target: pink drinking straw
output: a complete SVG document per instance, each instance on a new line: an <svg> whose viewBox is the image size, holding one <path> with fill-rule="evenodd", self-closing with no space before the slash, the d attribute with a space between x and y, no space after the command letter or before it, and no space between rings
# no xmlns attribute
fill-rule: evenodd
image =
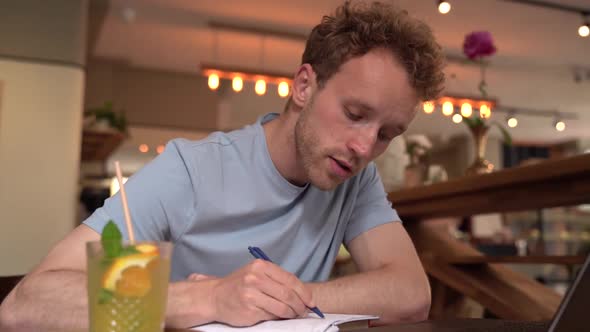
<svg viewBox="0 0 590 332"><path fill-rule="evenodd" d="M133 244L135 243L134 233L128 206L126 193L124 187L119 161L115 161L115 168L120 190L124 213L127 229L129 236L130 243Z"/></svg>

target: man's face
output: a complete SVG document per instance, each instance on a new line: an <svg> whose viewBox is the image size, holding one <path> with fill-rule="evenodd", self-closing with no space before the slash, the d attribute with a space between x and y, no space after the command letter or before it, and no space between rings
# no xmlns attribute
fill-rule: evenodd
<svg viewBox="0 0 590 332"><path fill-rule="evenodd" d="M322 89L315 90L299 115L295 128L295 139L298 161L310 183L323 190L330 190L356 174L385 150L392 139L404 132L416 113L417 98L414 90L410 85L406 71L392 56L383 50L374 50L361 57L354 58L344 63L337 72L327 81Z"/></svg>

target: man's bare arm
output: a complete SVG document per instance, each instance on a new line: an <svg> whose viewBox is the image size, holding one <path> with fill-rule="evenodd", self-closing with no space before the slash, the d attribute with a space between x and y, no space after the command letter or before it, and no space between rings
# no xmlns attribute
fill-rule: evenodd
<svg viewBox="0 0 590 332"><path fill-rule="evenodd" d="M324 312L371 314L380 316L379 324L389 324L402 321L419 321L427 318L430 308L430 288L427 278L410 239L401 223L390 223L379 226L360 235L349 244L349 250L360 272L356 274L321 283L310 284L315 302Z"/></svg>
<svg viewBox="0 0 590 332"><path fill-rule="evenodd" d="M210 278L200 281L187 280L170 284L167 303L166 324L171 327L188 327L215 321L219 321L242 326L251 325L259 321L280 318L292 318L305 313L305 306L314 306L310 290L294 276L273 264L259 260L255 260L224 278ZM0 326L2 330L25 331L77 329L88 329L88 313L85 242L99 240L100 235L85 225L81 225L55 246L41 264L22 280L7 297L0 307Z"/></svg>
<svg viewBox="0 0 590 332"><path fill-rule="evenodd" d="M99 240L99 235L87 226L80 225L54 247L43 261L17 285L6 298L0 307L0 326L23 330L34 330L39 327L59 328L64 327L86 327L88 322L86 287L86 267L84 242Z"/></svg>

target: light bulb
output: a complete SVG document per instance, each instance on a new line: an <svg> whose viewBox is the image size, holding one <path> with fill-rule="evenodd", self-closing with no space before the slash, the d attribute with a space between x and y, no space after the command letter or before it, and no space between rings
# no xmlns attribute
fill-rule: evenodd
<svg viewBox="0 0 590 332"><path fill-rule="evenodd" d="M143 144L139 145L139 151L143 153L147 153L149 150L149 146L146 144Z"/></svg>
<svg viewBox="0 0 590 332"><path fill-rule="evenodd" d="M565 130L566 126L564 122L560 120L559 120L555 122L555 127L557 131L561 131L560 132Z"/></svg>
<svg viewBox="0 0 590 332"><path fill-rule="evenodd" d="M447 101L443 103L442 108L442 113L446 116L450 116L452 115L454 111L454 107L452 103L453 102Z"/></svg>
<svg viewBox="0 0 590 332"><path fill-rule="evenodd" d="M462 122L463 118L463 116L461 114L457 113L455 113L452 118L452 121L457 124Z"/></svg>
<svg viewBox="0 0 590 332"><path fill-rule="evenodd" d="M451 8L451 6L449 2L445 1L439 1L438 9L441 14L446 14L450 12Z"/></svg>
<svg viewBox="0 0 590 332"><path fill-rule="evenodd" d="M472 108L471 104L466 102L467 103L463 103L461 107L461 115L464 117L470 117L472 114Z"/></svg>
<svg viewBox="0 0 590 332"><path fill-rule="evenodd" d="M582 37L588 37L590 34L590 28L588 24L589 23L584 23L584 24L580 26L578 30L578 34Z"/></svg>
<svg viewBox="0 0 590 332"><path fill-rule="evenodd" d="M256 81L255 86L255 90L256 94L260 95L264 95L266 91L266 82L262 79L260 79Z"/></svg>
<svg viewBox="0 0 590 332"><path fill-rule="evenodd" d="M164 145L158 145L156 150L158 154L160 154L164 151L165 147Z"/></svg>
<svg viewBox="0 0 590 332"><path fill-rule="evenodd" d="M287 82L283 81L279 83L277 90L279 96L285 98L283 97L287 97L289 93L289 86Z"/></svg>
<svg viewBox="0 0 590 332"><path fill-rule="evenodd" d="M235 92L240 92L243 88L243 81L241 77L237 76L232 79L232 87Z"/></svg>
<svg viewBox="0 0 590 332"><path fill-rule="evenodd" d="M433 102L432 101L428 101L423 103L423 109L426 114L430 114L434 112L435 106Z"/></svg>
<svg viewBox="0 0 590 332"><path fill-rule="evenodd" d="M208 85L211 90L216 90L219 86L219 76L216 74L210 74L208 78Z"/></svg>
<svg viewBox="0 0 590 332"><path fill-rule="evenodd" d="M518 124L518 119L513 116L511 117L509 117L507 121L507 125L511 128L515 128Z"/></svg>
<svg viewBox="0 0 590 332"><path fill-rule="evenodd" d="M480 106L480 116L482 119L486 119L491 117L491 110L489 106L485 104L484 104Z"/></svg>

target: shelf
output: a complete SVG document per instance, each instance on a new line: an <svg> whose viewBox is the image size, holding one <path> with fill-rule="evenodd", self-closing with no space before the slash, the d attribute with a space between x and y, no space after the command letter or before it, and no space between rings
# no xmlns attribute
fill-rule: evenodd
<svg viewBox="0 0 590 332"><path fill-rule="evenodd" d="M410 219L415 220L420 219L455 216L457 217L485 213L519 211L542 208L575 205L590 202L590 154L555 160L547 161L538 164L507 169L489 174L468 176L441 183L391 192L388 197L403 220Z"/></svg>
<svg viewBox="0 0 590 332"><path fill-rule="evenodd" d="M118 131L104 130L96 131L98 130L83 129L82 144L81 161L105 161L109 156L122 142L125 138L124 134Z"/></svg>

